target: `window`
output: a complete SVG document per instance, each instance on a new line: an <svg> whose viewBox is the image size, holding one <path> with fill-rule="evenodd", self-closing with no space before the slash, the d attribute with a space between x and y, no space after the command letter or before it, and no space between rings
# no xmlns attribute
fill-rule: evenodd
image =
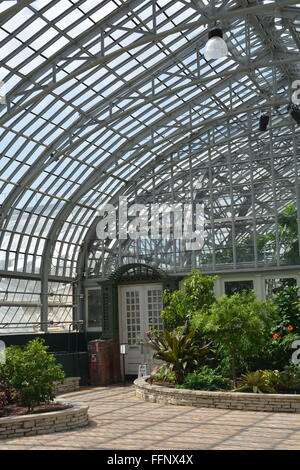
<svg viewBox="0 0 300 470"><path fill-rule="evenodd" d="M94 328L98 330L102 331L103 323L103 308L101 295L103 290L100 288L91 288L87 290L87 328Z"/></svg>
<svg viewBox="0 0 300 470"><path fill-rule="evenodd" d="M243 280L241 281L229 281L225 282L225 294L229 296L230 296L236 293L240 293L243 291L249 291L254 289L254 285L253 280Z"/></svg>

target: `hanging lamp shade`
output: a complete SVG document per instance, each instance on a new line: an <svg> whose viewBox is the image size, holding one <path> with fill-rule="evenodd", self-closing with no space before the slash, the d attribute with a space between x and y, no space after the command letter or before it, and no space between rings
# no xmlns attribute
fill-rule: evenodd
<svg viewBox="0 0 300 470"><path fill-rule="evenodd" d="M270 118L271 117L267 114L261 114L259 122L259 129L262 133L263 132L267 130Z"/></svg>
<svg viewBox="0 0 300 470"><path fill-rule="evenodd" d="M206 60L217 59L228 55L228 48L226 43L223 37L223 33L220 28L216 28L208 32L208 40L205 47L204 54Z"/></svg>

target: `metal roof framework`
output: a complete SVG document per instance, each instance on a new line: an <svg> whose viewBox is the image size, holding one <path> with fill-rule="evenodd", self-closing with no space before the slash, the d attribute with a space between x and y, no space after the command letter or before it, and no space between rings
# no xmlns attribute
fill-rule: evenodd
<svg viewBox="0 0 300 470"><path fill-rule="evenodd" d="M10 289L28 297L34 292L39 296L42 322L50 318L48 294L62 296L71 313L70 299L74 284L86 277L105 276L120 265L137 261L151 263L173 272L184 271L196 266L215 270L266 266L271 264L278 267L285 264L278 232L278 216L287 204L297 201L299 234L300 229L299 178L299 130L286 110L291 98L293 81L300 78L300 4L295 1L232 0L227 1L189 0L53 0L39 1L20 0L0 2L0 79L4 82L5 100L0 106L0 192L1 198L0 273L4 287L0 289L6 296ZM99 241L95 235L98 206L106 202L116 203L119 195L126 195L131 203L170 203L201 201L205 207L206 243L200 253L187 252L183 243L175 240ZM223 28L229 49L229 57L207 62L203 55L208 29L217 24ZM276 234L275 243L262 258L257 246L259 237L271 231ZM269 129L262 134L257 130L260 112L270 113ZM251 251L242 259L238 245L251 236ZM8 318L11 306L2 303L6 309L3 318ZM62 283L69 286L68 295Z"/></svg>

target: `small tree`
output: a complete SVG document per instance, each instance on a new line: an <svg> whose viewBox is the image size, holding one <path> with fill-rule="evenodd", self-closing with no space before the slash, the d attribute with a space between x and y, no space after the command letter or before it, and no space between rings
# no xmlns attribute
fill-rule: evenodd
<svg viewBox="0 0 300 470"><path fill-rule="evenodd" d="M244 361L248 357L257 356L264 345L266 336L264 317L270 308L268 303L256 301L253 292L243 292L242 294L237 293L229 297L225 295L221 297L212 305L209 313L200 312L194 316L193 322L193 326L203 331L207 336L217 347L218 353L226 364L226 359L229 363L229 371L232 378L236 381L237 371L237 364Z"/></svg>
<svg viewBox="0 0 300 470"><path fill-rule="evenodd" d="M53 354L47 354L48 347L44 345L44 340L39 338L34 340L29 341L24 348L17 346L11 346L6 349L6 363L0 366L0 377L8 386L16 391L19 401L31 411L33 408L41 403L54 399L53 385L55 381L62 381L64 378L64 373L61 365L56 363L56 360Z"/></svg>
<svg viewBox="0 0 300 470"><path fill-rule="evenodd" d="M217 277L215 276L208 276L202 275L200 271L194 269L185 281L184 281L182 289L173 291L174 292L165 291L164 296L164 303L166 304L161 314L167 328L173 329L179 326L183 326L186 322L191 320L195 312L203 311L207 311L215 300L214 287L214 282Z"/></svg>
<svg viewBox="0 0 300 470"><path fill-rule="evenodd" d="M155 350L154 358L165 362L168 368L168 370L174 372L177 384L182 384L184 380L185 374L194 370L198 367L203 364L210 349L210 344L206 344L202 341L200 345L196 338L196 330L188 331L188 328L183 328L180 332L176 331L170 332L166 329L164 329L162 334L156 331L152 331L147 333L150 346Z"/></svg>

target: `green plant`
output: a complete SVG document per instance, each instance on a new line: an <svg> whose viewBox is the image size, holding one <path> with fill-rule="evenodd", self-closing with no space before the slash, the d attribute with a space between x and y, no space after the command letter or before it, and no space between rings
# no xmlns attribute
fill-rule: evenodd
<svg viewBox="0 0 300 470"><path fill-rule="evenodd" d="M285 367L281 372L277 370L260 370L246 374L241 377L241 385L233 391L251 391L255 393L285 393L291 391L295 391L300 389L300 366L291 364Z"/></svg>
<svg viewBox="0 0 300 470"><path fill-rule="evenodd" d="M195 312L202 311L206 311L212 304L215 300L214 287L214 282L217 277L203 275L197 270L193 270L186 280L183 282L183 286L181 290L176 290L172 292L166 291L164 293L164 302L165 306L161 314L161 315L167 328L172 329L183 325L190 320Z"/></svg>
<svg viewBox="0 0 300 470"><path fill-rule="evenodd" d="M156 370L155 374L151 375L150 380L149 378L150 383L154 381L163 382L167 382L171 384L175 384L176 380L176 378L174 372L167 366L169 365L164 364L157 370Z"/></svg>
<svg viewBox="0 0 300 470"><path fill-rule="evenodd" d="M300 389L300 365L291 364L284 367L283 371L280 372L280 376L279 380L277 384L277 391L284 391L282 392L291 391L299 391Z"/></svg>
<svg viewBox="0 0 300 470"><path fill-rule="evenodd" d="M200 312L194 315L192 326L201 331L216 345L218 357L222 362L222 366L231 377L235 380L239 370L246 369L248 360L259 355L266 341L266 325L271 307L270 303L257 301L255 300L254 292L248 292L244 291L230 296L225 295L218 299L211 307L208 313Z"/></svg>
<svg viewBox="0 0 300 470"><path fill-rule="evenodd" d="M19 401L30 410L40 403L54 399L53 386L54 381L62 381L64 378L64 373L61 365L56 363L55 357L47 352L48 347L44 345L44 340L39 338L34 340L29 341L25 347L11 346L6 349L6 362L0 366L0 377L6 385L16 391Z"/></svg>
<svg viewBox="0 0 300 470"><path fill-rule="evenodd" d="M186 375L183 385L178 386L178 388L190 389L195 390L205 390L212 391L224 389L229 389L230 383L228 379L223 377L218 369L214 369L206 365L204 365L199 369Z"/></svg>
<svg viewBox="0 0 300 470"><path fill-rule="evenodd" d="M276 309L277 315L276 321L274 321L273 328L272 332L277 333L281 336L288 334L291 332L300 334L300 302L299 287L295 286L285 286L282 290L277 293L274 299L274 304Z"/></svg>
<svg viewBox="0 0 300 470"><path fill-rule="evenodd" d="M277 391L274 387L274 373L279 371L271 371L259 370L254 372L250 372L242 375L240 380L242 384L232 391L244 391L256 393L274 393Z"/></svg>
<svg viewBox="0 0 300 470"><path fill-rule="evenodd" d="M168 365L169 371L174 372L178 385L183 383L185 374L193 370L201 365L210 350L210 345L203 342L200 345L196 338L196 330L187 331L187 326L183 331L179 332L174 331L170 332L166 329L163 330L162 334L155 331L148 332L147 335L150 346L155 350L154 358L162 361Z"/></svg>

